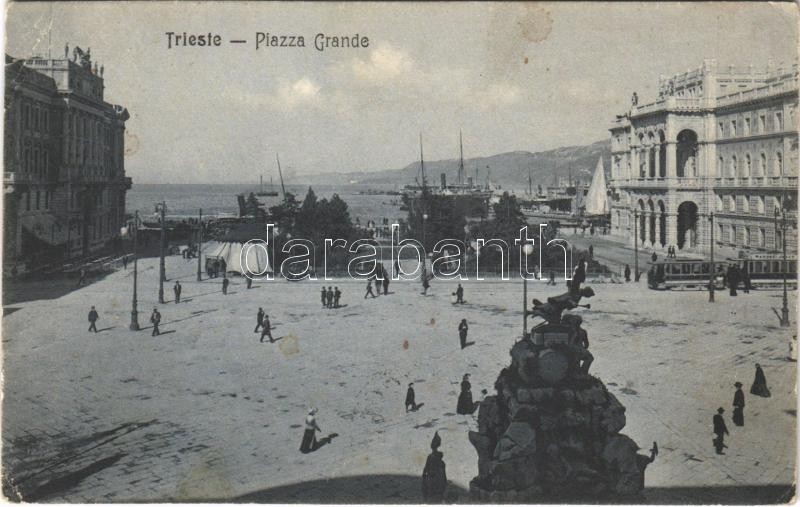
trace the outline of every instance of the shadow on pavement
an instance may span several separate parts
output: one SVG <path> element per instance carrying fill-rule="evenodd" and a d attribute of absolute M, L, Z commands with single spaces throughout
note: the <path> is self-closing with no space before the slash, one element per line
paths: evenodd
<path fill-rule="evenodd" d="M 238 503 L 321 503 L 331 504 L 354 503 L 422 503 L 421 478 L 417 476 L 380 474 L 382 475 L 362 475 L 309 481 L 259 490 L 227 500 Z M 453 497 L 453 501 L 468 501 L 468 491 L 450 483 L 448 495 Z"/>

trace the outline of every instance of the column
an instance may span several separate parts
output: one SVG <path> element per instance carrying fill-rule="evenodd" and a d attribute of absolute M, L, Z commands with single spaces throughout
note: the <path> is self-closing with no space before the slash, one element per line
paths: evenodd
<path fill-rule="evenodd" d="M 677 170 L 676 172 L 677 160 L 677 144 L 673 141 L 668 141 L 666 145 L 666 174 L 667 178 L 676 178 Z"/>
<path fill-rule="evenodd" d="M 635 147 L 630 149 L 631 167 L 631 174 L 629 175 L 630 179 L 634 180 L 639 178 L 639 165 L 638 148 Z"/>
<path fill-rule="evenodd" d="M 660 238 L 661 226 L 660 214 L 658 211 L 654 211 L 653 213 L 655 217 L 655 223 L 654 221 L 655 229 L 655 239 L 654 246 L 657 248 L 661 248 Z"/>

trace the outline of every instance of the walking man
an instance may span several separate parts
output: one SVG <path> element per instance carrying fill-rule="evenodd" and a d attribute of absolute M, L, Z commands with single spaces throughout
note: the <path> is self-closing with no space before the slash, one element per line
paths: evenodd
<path fill-rule="evenodd" d="M 150 321 L 153 325 L 153 329 L 151 335 L 152 336 L 156 336 L 160 335 L 159 325 L 161 320 L 161 315 L 155 307 L 151 315 Z"/>
<path fill-rule="evenodd" d="M 729 433 L 722 415 L 725 410 L 721 407 L 717 409 L 717 414 L 713 418 L 713 430 L 716 436 L 714 443 L 716 453 L 721 455 L 724 454 L 723 449 L 727 447 L 724 443 L 724 435 L 730 434 Z"/>
<path fill-rule="evenodd" d="M 742 383 L 737 381 L 734 385 L 736 389 L 733 402 L 734 407 L 732 420 L 736 426 L 744 426 L 744 419 L 743 410 L 745 406 L 744 394 L 742 390 Z"/>
<path fill-rule="evenodd" d="M 413 388 L 413 383 L 409 383 L 405 401 L 405 408 L 406 412 L 410 411 L 416 411 L 418 407 L 415 401 L 415 392 Z"/>
<path fill-rule="evenodd" d="M 99 318 L 98 312 L 96 310 L 94 306 L 91 306 L 90 313 L 89 311 L 88 318 L 90 325 L 88 331 L 93 331 L 97 334 L 96 322 Z"/>
<path fill-rule="evenodd" d="M 468 333 L 468 325 L 466 319 L 462 319 L 462 320 L 458 327 L 461 349 L 463 350 L 466 346 L 467 337 Z"/>
<path fill-rule="evenodd" d="M 229 279 L 226 277 L 224 277 L 222 283 L 222 291 L 224 295 L 227 295 L 227 292 L 229 284 Z"/>
<path fill-rule="evenodd" d="M 550 269 L 549 274 L 549 279 L 547 285 L 551 285 L 555 286 L 556 285 L 555 276 L 555 271 L 552 269 Z"/>
<path fill-rule="evenodd" d="M 245 274 L 246 282 L 246 289 L 250 289 L 252 286 L 252 280 L 250 276 L 247 275 L 249 274 Z"/>
<path fill-rule="evenodd" d="M 122 258 L 123 265 L 123 269 L 127 270 L 128 257 L 127 255 L 123 255 Z"/>
<path fill-rule="evenodd" d="M 456 303 L 460 304 L 464 304 L 463 297 L 463 292 L 464 292 L 463 288 L 461 284 L 458 284 L 458 286 L 456 292 Z"/>
<path fill-rule="evenodd" d="M 738 267 L 734 266 L 730 266 L 727 271 L 727 280 L 729 291 L 730 296 L 737 296 L 737 289 L 740 279 Z"/>
<path fill-rule="evenodd" d="M 422 284 L 423 286 L 423 293 L 422 293 L 425 297 L 427 294 L 427 290 L 429 289 L 430 285 L 429 281 L 432 277 L 433 275 L 428 276 L 423 271 L 423 276 L 424 276 Z"/>
<path fill-rule="evenodd" d="M 372 289 L 372 278 L 369 278 L 368 281 L 366 289 L 366 294 L 365 292 L 364 299 L 368 298 L 367 297 L 367 295 L 371 295 L 373 298 L 376 297 Z"/>
<path fill-rule="evenodd" d="M 260 306 L 257 313 L 257 324 L 254 330 L 254 332 L 258 332 L 259 328 L 263 326 L 264 312 L 263 310 Z"/>
<path fill-rule="evenodd" d="M 182 287 L 179 281 L 176 281 L 173 288 L 175 298 L 175 302 L 176 304 L 180 303 L 180 299 L 182 288 Z"/>
<path fill-rule="evenodd" d="M 386 271 L 385 267 L 382 267 L 383 271 L 383 279 L 382 283 L 383 287 L 383 291 L 384 295 L 388 295 L 388 289 L 390 281 L 390 274 Z"/>
<path fill-rule="evenodd" d="M 334 297 L 333 304 L 334 308 L 339 308 L 340 304 L 341 291 L 337 288 L 339 287 L 337 285 L 334 289 L 334 294 L 333 299 Z"/>
<path fill-rule="evenodd" d="M 593 245 L 589 245 L 588 250 L 589 254 L 589 258 L 592 259 L 593 259 L 593 254 L 594 250 Z"/>
<path fill-rule="evenodd" d="M 262 330 L 260 340 L 262 344 L 265 336 L 269 336 L 270 343 L 275 342 L 271 333 L 271 324 L 268 315 L 264 315 L 262 323 Z"/>
<path fill-rule="evenodd" d="M 631 280 L 630 275 L 631 277 L 631 270 L 629 265 L 627 264 L 625 265 L 624 274 L 625 280 L 626 282 L 630 282 Z"/>

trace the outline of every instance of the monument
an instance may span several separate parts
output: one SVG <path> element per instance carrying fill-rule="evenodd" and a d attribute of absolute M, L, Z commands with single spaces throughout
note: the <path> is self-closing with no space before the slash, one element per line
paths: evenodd
<path fill-rule="evenodd" d="M 649 455 L 638 454 L 639 448 L 633 440 L 620 432 L 626 424 L 625 408 L 599 379 L 588 373 L 593 357 L 588 351 L 588 333 L 581 327 L 582 318 L 575 314 L 562 315 L 564 311 L 578 307 L 581 298 L 595 295 L 589 286 L 551 298 L 545 303 L 535 300 L 533 310 L 527 313 L 546 320 L 511 348 L 511 364 L 500 372 L 495 384 L 496 394 L 488 397 L 479 405 L 478 432 L 470 431 L 469 438 L 477 451 L 479 474 L 470 482 L 470 492 L 474 499 L 483 502 L 507 502 L 524 503 L 571 499 L 589 502 L 604 499 L 634 497 L 644 490 L 644 470 L 659 452 L 655 441 Z"/>

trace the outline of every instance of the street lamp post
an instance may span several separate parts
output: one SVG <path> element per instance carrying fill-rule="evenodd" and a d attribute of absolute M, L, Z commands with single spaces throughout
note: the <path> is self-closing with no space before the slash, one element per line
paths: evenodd
<path fill-rule="evenodd" d="M 715 302 L 715 279 L 716 273 L 714 255 L 714 216 L 713 212 L 709 212 L 710 232 L 710 266 L 709 295 L 709 302 Z"/>
<path fill-rule="evenodd" d="M 202 274 L 201 264 L 202 254 L 201 256 L 203 236 L 202 213 L 202 208 L 200 208 L 199 213 L 198 236 L 198 245 L 197 254 L 198 258 L 197 265 L 197 271 L 196 278 L 199 283 L 201 280 L 201 272 Z"/>
<path fill-rule="evenodd" d="M 138 233 L 139 219 L 138 210 L 134 214 L 133 233 L 133 254 L 134 258 L 133 281 L 133 291 L 132 300 L 131 319 L 129 329 L 132 331 L 138 331 L 140 328 L 138 321 L 137 298 L 138 269 L 138 251 L 137 253 L 138 245 Z"/>
<path fill-rule="evenodd" d="M 783 283 L 783 293 L 781 313 L 779 319 L 781 327 L 790 327 L 789 317 L 787 285 L 788 264 L 786 247 L 787 239 L 786 234 L 787 224 L 786 209 L 780 209 L 776 207 L 774 212 L 775 218 L 776 237 L 779 224 L 781 231 L 782 261 Z"/>
<path fill-rule="evenodd" d="M 634 209 L 634 265 L 634 273 L 635 281 L 638 282 L 639 280 L 638 253 L 638 240 L 639 236 L 638 225 L 638 210 Z"/>
<path fill-rule="evenodd" d="M 156 205 L 156 211 L 160 213 L 161 224 L 160 239 L 160 253 L 159 276 L 159 288 L 158 299 L 160 304 L 164 304 L 164 282 L 166 277 L 165 272 L 165 246 L 166 240 L 165 219 L 166 205 L 165 201 L 163 201 Z"/>
<path fill-rule="evenodd" d="M 424 278 L 427 276 L 426 269 L 427 250 L 426 245 L 426 221 L 428 217 L 427 213 L 423 213 L 422 217 L 423 221 L 422 223 L 423 237 L 423 257 L 422 261 L 423 265 L 423 269 L 422 273 Z"/>
<path fill-rule="evenodd" d="M 525 272 L 522 273 L 523 279 L 523 338 L 526 338 L 528 334 L 527 329 L 527 318 L 528 314 L 527 299 L 527 260 L 529 255 L 533 252 L 534 248 L 530 243 L 526 243 L 523 247 L 523 252 L 525 256 L 525 265 L 526 267 Z"/>

